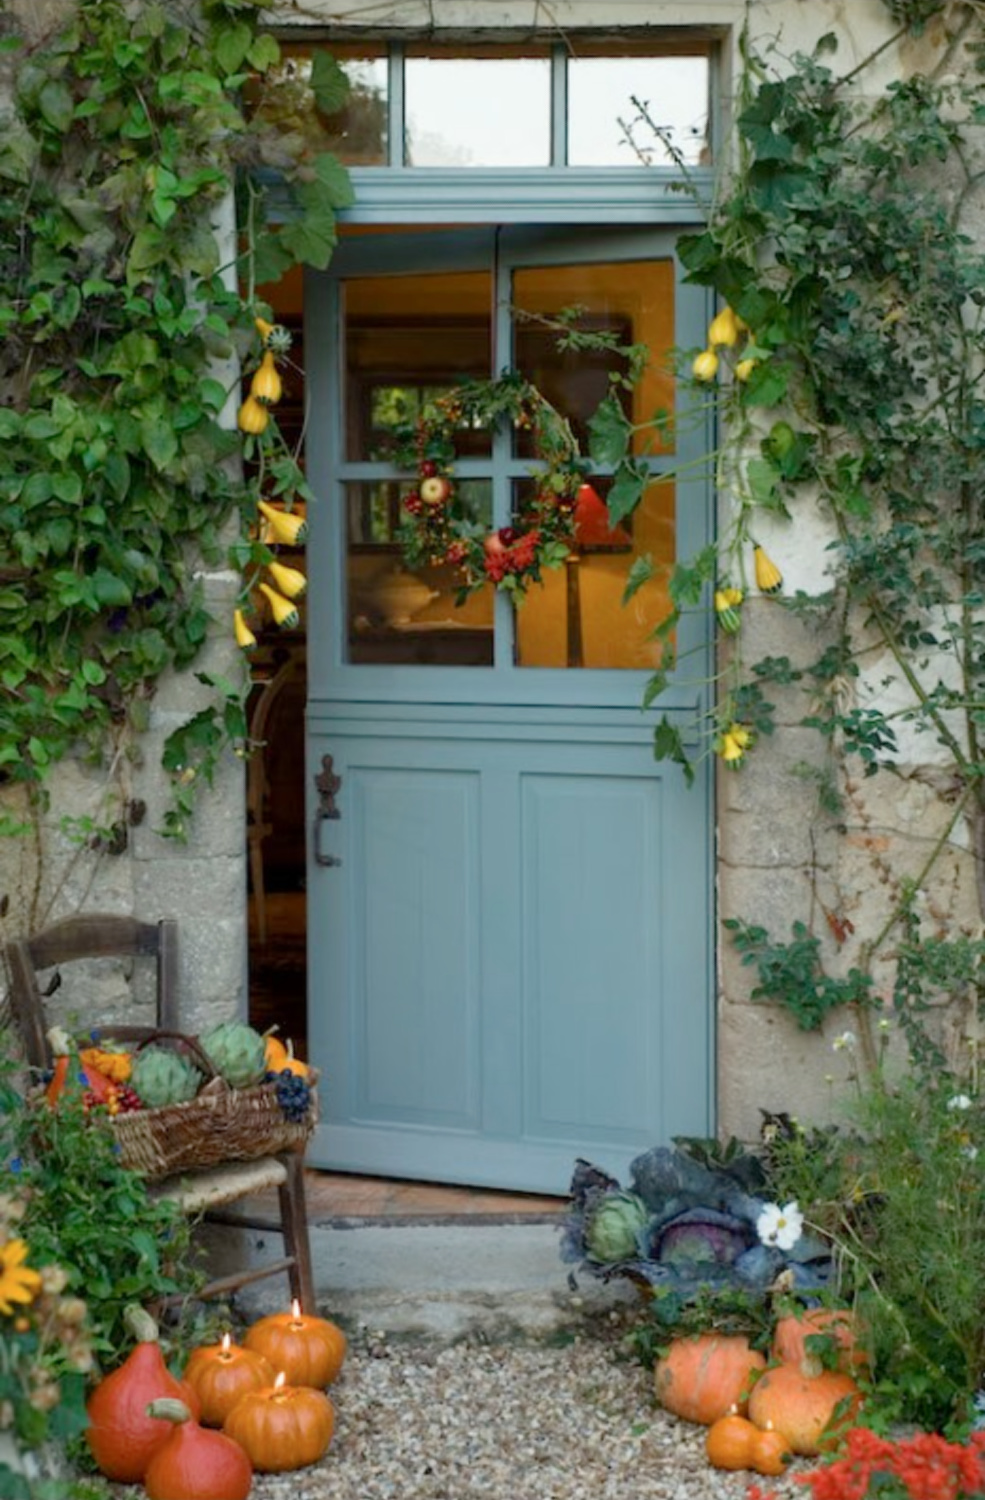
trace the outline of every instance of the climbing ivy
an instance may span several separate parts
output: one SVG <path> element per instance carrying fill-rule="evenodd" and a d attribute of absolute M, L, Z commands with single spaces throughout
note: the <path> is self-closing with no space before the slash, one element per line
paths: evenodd
<path fill-rule="evenodd" d="M 9 12 L 0 22 L 0 320 L 0 772 L 40 793 L 50 767 L 71 751 L 110 765 L 147 726 L 154 689 L 164 671 L 193 663 L 213 625 L 202 592 L 200 570 L 224 563 L 230 536 L 254 523 L 259 480 L 243 477 L 243 445 L 267 455 L 264 481 L 288 509 L 305 492 L 299 467 L 273 421 L 263 436 L 245 439 L 223 415 L 241 364 L 258 361 L 256 285 L 300 261 L 324 267 L 335 241 L 335 210 L 351 200 L 347 175 L 334 156 L 269 124 L 263 100 L 274 91 L 281 48 L 258 28 L 258 10 L 243 0 L 124 7 L 115 0 L 76 0 L 50 34 L 32 36 Z M 184 837 L 195 776 L 210 776 L 225 743 L 246 738 L 242 683 L 213 682 L 217 703 L 175 734 L 164 756 L 177 796 L 163 832 Z M 309 80 L 313 103 L 330 113 L 344 103 L 347 80 L 330 57 L 318 55 Z M 274 169 L 290 203 L 278 226 L 265 225 L 263 169 Z M 217 225 L 233 191 L 238 193 L 241 239 L 225 263 Z M 272 553 L 257 540 L 233 554 L 237 566 L 262 564 Z"/>
<path fill-rule="evenodd" d="M 721 632 L 716 702 L 689 727 L 664 715 L 656 731 L 656 756 L 676 761 L 692 776 L 695 756 L 714 755 L 737 772 L 772 731 L 781 689 L 786 719 L 818 731 L 826 748 L 817 774 L 816 814 L 843 823 L 845 796 L 858 797 L 869 778 L 901 775 L 907 764 L 932 763 L 942 811 L 915 876 L 905 881 L 889 867 L 876 872 L 894 898 L 883 925 L 855 943 L 856 962 L 846 980 L 826 976 L 816 935 L 801 924 L 786 944 L 746 921 L 732 924 L 745 961 L 758 964 L 758 996 L 782 1000 L 808 1030 L 820 1024 L 829 1006 L 849 1002 L 863 1015 L 879 1002 L 872 962 L 906 934 L 907 985 L 918 984 L 919 909 L 951 841 L 969 830 L 981 912 L 985 914 L 985 320 L 985 254 L 965 226 L 985 175 L 978 136 L 985 119 L 985 33 L 978 5 L 943 6 L 895 2 L 888 7 L 902 26 L 868 60 L 932 20 L 939 26 L 936 72 L 903 77 L 873 92 L 864 62 L 839 75 L 833 34 L 775 69 L 746 45 L 733 168 L 702 229 L 678 241 L 688 281 L 714 289 L 724 306 L 692 364 L 691 379 L 719 406 L 724 442 L 715 460 L 726 520 L 716 546 L 680 564 L 668 582 L 672 609 L 661 629 L 664 661 L 647 694 L 656 701 L 672 679 L 677 628 L 685 612 L 708 609 Z M 745 611 L 755 587 L 760 607 L 802 617 L 800 655 L 756 657 L 746 646 Z M 782 591 L 785 539 L 822 524 L 830 542 L 817 544 L 816 576 L 802 593 Z M 921 993 L 967 993 L 967 934 L 954 950 L 937 945 L 918 985 Z M 852 933 L 851 923 L 825 909 L 828 928 L 840 948 Z"/>

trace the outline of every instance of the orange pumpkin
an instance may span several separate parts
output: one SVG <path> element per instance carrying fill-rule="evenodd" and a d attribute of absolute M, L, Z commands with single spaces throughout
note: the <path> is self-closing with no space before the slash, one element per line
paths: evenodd
<path fill-rule="evenodd" d="M 784 1437 L 778 1432 L 769 1427 L 764 1431 L 757 1430 L 751 1445 L 751 1454 L 752 1466 L 757 1473 L 766 1476 L 778 1476 L 784 1473 L 792 1458 L 792 1454 Z"/>
<path fill-rule="evenodd" d="M 230 1336 L 226 1334 L 219 1345 L 203 1346 L 194 1350 L 190 1356 L 184 1372 L 184 1379 L 196 1393 L 201 1404 L 201 1424 L 211 1427 L 220 1427 L 240 1398 L 248 1392 L 273 1385 L 276 1372 L 265 1357 L 255 1351 L 232 1344 Z"/>
<path fill-rule="evenodd" d="M 709 1461 L 713 1467 L 729 1470 L 742 1470 L 751 1467 L 752 1443 L 759 1433 L 754 1424 L 733 1411 L 713 1422 L 708 1429 L 706 1440 L 706 1450 Z"/>
<path fill-rule="evenodd" d="M 249 1327 L 243 1341 L 245 1347 L 262 1355 L 277 1372 L 284 1371 L 288 1386 L 326 1387 L 336 1379 L 342 1367 L 347 1347 L 345 1335 L 336 1325 L 325 1319 L 302 1314 L 296 1301 L 290 1313 L 269 1315 Z"/>
<path fill-rule="evenodd" d="M 147 1466 L 157 1447 L 170 1435 L 171 1429 L 167 1421 L 149 1416 L 147 1410 L 149 1403 L 160 1397 L 173 1397 L 185 1403 L 196 1417 L 199 1409 L 198 1397 L 190 1386 L 172 1376 L 164 1361 L 154 1321 L 142 1308 L 128 1308 L 126 1318 L 128 1328 L 139 1340 L 123 1364 L 100 1381 L 87 1401 L 88 1428 L 85 1435 L 96 1466 L 107 1478 L 122 1483 L 135 1483 L 143 1479 Z"/>
<path fill-rule="evenodd" d="M 744 1413 L 754 1377 L 767 1366 L 764 1356 L 752 1348 L 745 1337 L 737 1335 L 704 1334 L 674 1340 L 655 1367 L 655 1388 L 657 1399 L 666 1410 L 689 1421 L 709 1425 L 726 1415 L 734 1407 L 739 1414 Z"/>
<path fill-rule="evenodd" d="M 147 1467 L 144 1484 L 149 1500 L 246 1500 L 252 1487 L 253 1469 L 250 1460 L 241 1446 L 224 1434 L 204 1429 L 192 1418 L 188 1408 L 181 1401 L 167 1398 L 151 1402 L 148 1414 L 174 1424 L 171 1432 L 155 1451 Z"/>
<path fill-rule="evenodd" d="M 241 1446 L 256 1470 L 269 1473 L 290 1471 L 316 1463 L 328 1449 L 334 1429 L 334 1412 L 330 1399 L 322 1392 L 306 1387 L 275 1386 L 244 1395 L 224 1422 L 223 1432 Z"/>
<path fill-rule="evenodd" d="M 749 1400 L 749 1417 L 760 1427 L 771 1427 L 782 1436 L 791 1452 L 812 1457 L 836 1446 L 842 1431 L 853 1421 L 861 1403 L 861 1394 L 855 1380 L 847 1373 L 823 1370 L 817 1361 L 807 1359 L 799 1365 L 784 1364 L 768 1370 L 757 1382 Z M 836 1407 L 846 1401 L 845 1415 L 835 1418 Z"/>
<path fill-rule="evenodd" d="M 838 1348 L 837 1368 L 846 1373 L 856 1373 L 859 1369 L 867 1370 L 871 1364 L 871 1355 L 861 1342 L 861 1330 L 857 1320 L 850 1309 L 817 1308 L 780 1318 L 775 1329 L 772 1350 L 775 1359 L 782 1363 L 799 1364 L 810 1354 L 805 1341 L 816 1334 L 830 1337 Z"/>

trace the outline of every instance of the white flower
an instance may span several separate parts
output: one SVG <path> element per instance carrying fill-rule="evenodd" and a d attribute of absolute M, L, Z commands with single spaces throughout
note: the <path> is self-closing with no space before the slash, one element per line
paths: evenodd
<path fill-rule="evenodd" d="M 978 1148 L 970 1144 L 962 1146 L 961 1151 L 962 1156 L 969 1161 L 975 1161 L 978 1156 Z"/>
<path fill-rule="evenodd" d="M 963 1111 L 972 1108 L 972 1101 L 969 1096 L 962 1094 L 958 1094 L 949 1099 L 946 1106 L 948 1110 L 957 1111 Z"/>
<path fill-rule="evenodd" d="M 879 1032 L 888 1032 L 891 1028 L 891 1022 L 886 1018 L 884 1017 L 879 1019 L 877 1025 Z"/>
<path fill-rule="evenodd" d="M 849 1030 L 844 1032 L 835 1038 L 832 1044 L 832 1050 L 837 1051 L 846 1050 L 853 1051 L 856 1044 L 856 1035 Z"/>
<path fill-rule="evenodd" d="M 795 1200 L 781 1207 L 774 1203 L 766 1204 L 758 1216 L 756 1224 L 758 1236 L 762 1244 L 774 1246 L 782 1250 L 790 1250 L 801 1237 L 804 1221 L 803 1216 Z"/>

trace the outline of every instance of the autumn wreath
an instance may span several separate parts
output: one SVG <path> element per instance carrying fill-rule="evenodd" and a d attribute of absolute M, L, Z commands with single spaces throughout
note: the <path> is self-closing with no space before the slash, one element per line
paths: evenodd
<path fill-rule="evenodd" d="M 404 519 L 398 535 L 408 567 L 452 565 L 461 571 L 463 598 L 488 582 L 518 598 L 532 581 L 540 581 L 543 569 L 561 567 L 575 545 L 578 496 L 586 467 L 570 425 L 531 383 L 513 372 L 487 381 L 471 381 L 433 401 L 405 436 L 394 458 L 400 467 L 417 467 L 418 484 L 403 500 Z M 473 516 L 455 482 L 456 437 L 465 429 L 491 428 L 504 419 L 531 436 L 536 468 L 532 468 L 533 494 L 522 500 L 511 525 L 490 531 Z"/>

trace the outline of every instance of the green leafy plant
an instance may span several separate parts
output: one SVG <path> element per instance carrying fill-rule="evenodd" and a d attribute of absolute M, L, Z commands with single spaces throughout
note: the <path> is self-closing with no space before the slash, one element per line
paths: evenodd
<path fill-rule="evenodd" d="M 258 28 L 256 9 L 237 0 L 212 0 L 192 11 L 153 3 L 128 11 L 114 0 L 78 0 L 50 33 L 30 46 L 9 17 L 0 40 L 0 96 L 11 100 L 0 121 L 0 762 L 3 776 L 40 789 L 53 763 L 79 750 L 119 770 L 148 721 L 148 704 L 162 671 L 194 662 L 211 627 L 199 575 L 224 561 L 232 518 L 254 526 L 256 497 L 265 493 L 288 505 L 307 494 L 299 467 L 272 418 L 264 434 L 246 438 L 227 419 L 239 361 L 258 361 L 256 278 L 278 275 L 298 260 L 324 266 L 335 242 L 335 210 L 351 198 L 346 173 L 314 136 L 288 135 L 273 116 L 281 48 Z M 208 781 L 224 745 L 245 743 L 242 684 L 223 684 L 218 707 L 177 732 L 165 755 L 178 803 L 163 832 L 185 836 L 191 783 Z M 338 110 L 348 85 L 337 63 L 319 54 L 307 85 L 314 105 Z M 261 168 L 275 168 L 287 210 L 275 227 L 265 223 Z M 233 556 L 246 571 L 242 595 L 273 553 L 258 540 Z M 238 185 L 243 240 L 215 228 Z M 242 457 L 261 459 L 244 479 Z"/>

